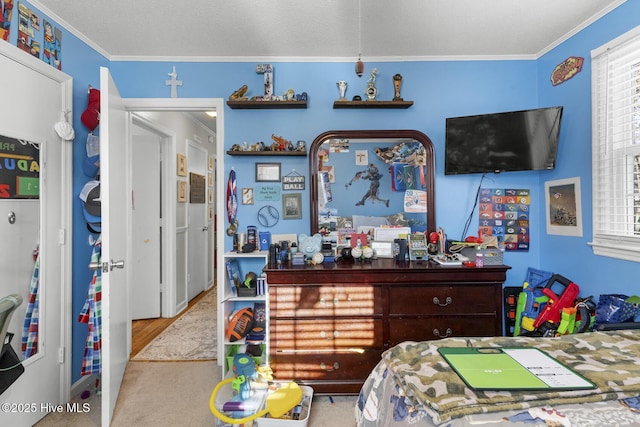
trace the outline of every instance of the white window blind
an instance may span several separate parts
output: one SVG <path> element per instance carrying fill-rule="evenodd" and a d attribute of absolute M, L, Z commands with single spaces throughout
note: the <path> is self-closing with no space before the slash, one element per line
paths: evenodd
<path fill-rule="evenodd" d="M 591 244 L 595 254 L 640 262 L 640 27 L 639 27 L 592 52 L 592 99 L 593 129 L 592 157 L 593 187 L 593 240 Z"/>

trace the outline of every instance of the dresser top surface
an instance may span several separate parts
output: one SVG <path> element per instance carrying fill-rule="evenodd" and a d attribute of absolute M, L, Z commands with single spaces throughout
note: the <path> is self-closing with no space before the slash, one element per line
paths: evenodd
<path fill-rule="evenodd" d="M 504 282 L 506 278 L 506 272 L 512 267 L 504 265 L 493 265 L 480 268 L 459 266 L 443 266 L 431 261 L 415 262 L 397 262 L 393 259 L 377 259 L 370 262 L 347 261 L 337 262 L 329 262 L 316 265 L 296 265 L 284 264 L 275 266 L 269 265 L 265 270 L 269 284 L 306 283 L 351 283 L 355 284 L 380 283 L 428 283 L 432 284 L 461 283 L 491 283 Z"/>
<path fill-rule="evenodd" d="M 473 267 L 467 267 L 460 265 L 441 265 L 433 261 L 397 261 L 393 259 L 385 258 L 380 258 L 373 260 L 360 262 L 358 261 L 349 261 L 327 262 L 315 265 L 310 264 L 298 265 L 293 265 L 289 263 L 285 263 L 274 266 L 269 264 L 265 270 L 267 273 L 280 271 L 285 272 L 299 271 L 310 272 L 324 272 L 335 271 L 339 272 L 356 271 L 364 271 L 372 273 L 395 271 L 393 272 L 412 271 L 426 272 L 430 271 L 439 272 L 453 270 L 455 271 L 476 272 L 480 273 L 484 271 L 506 271 L 512 267 L 505 265 L 488 265 L 479 268 Z"/>

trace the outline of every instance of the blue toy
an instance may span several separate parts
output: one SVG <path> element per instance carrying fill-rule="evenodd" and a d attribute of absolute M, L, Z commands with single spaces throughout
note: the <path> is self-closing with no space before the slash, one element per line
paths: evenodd
<path fill-rule="evenodd" d="M 257 372 L 255 362 L 251 356 L 245 353 L 239 353 L 234 356 L 233 364 L 233 368 L 236 378 L 232 383 L 232 387 L 238 394 L 239 398 L 243 401 L 248 399 L 251 395 L 251 380 L 257 379 Z"/>
<path fill-rule="evenodd" d="M 305 234 L 300 234 L 298 237 L 298 250 L 303 254 L 306 259 L 311 259 L 314 254 L 321 251 L 322 243 L 322 236 L 317 233 L 312 236 L 308 236 Z"/>

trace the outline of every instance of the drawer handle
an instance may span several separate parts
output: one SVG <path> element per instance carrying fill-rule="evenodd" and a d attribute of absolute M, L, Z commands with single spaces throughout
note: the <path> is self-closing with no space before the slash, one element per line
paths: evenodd
<path fill-rule="evenodd" d="M 336 338 L 339 336 L 339 332 L 334 330 L 332 334 L 332 337 L 329 337 L 327 338 L 327 334 L 328 335 L 326 331 L 322 331 L 320 332 L 321 338 L 326 338 L 326 339 Z"/>
<path fill-rule="evenodd" d="M 332 368 L 327 368 L 327 366 L 323 361 L 320 365 L 320 367 L 322 370 L 330 372 L 338 370 L 340 366 L 338 362 L 334 362 Z"/>
<path fill-rule="evenodd" d="M 444 336 L 441 335 L 439 330 L 437 328 L 433 330 L 433 334 L 437 337 L 445 338 L 450 336 L 452 335 L 452 331 L 451 328 L 447 328 Z"/>
<path fill-rule="evenodd" d="M 441 304 L 439 299 L 437 298 L 439 297 L 433 297 L 433 303 L 440 306 L 441 307 L 445 307 L 451 304 L 452 304 L 452 298 L 449 296 L 447 296 L 444 304 Z"/>
<path fill-rule="evenodd" d="M 320 300 L 320 304 L 322 305 L 326 305 L 327 304 L 327 300 L 326 302 L 325 298 L 321 298 Z M 336 306 L 338 305 L 339 300 L 337 297 L 333 299 L 333 305 Z"/>

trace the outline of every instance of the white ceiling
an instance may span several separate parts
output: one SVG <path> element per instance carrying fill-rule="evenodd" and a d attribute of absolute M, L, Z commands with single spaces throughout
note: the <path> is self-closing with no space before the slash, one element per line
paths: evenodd
<path fill-rule="evenodd" d="M 290 60 L 303 61 L 334 61 L 355 60 L 361 51 L 363 61 L 404 61 L 437 59 L 536 58 L 626 0 L 230 0 L 110 0 L 34 0 L 32 4 L 111 60 L 266 61 Z"/>

